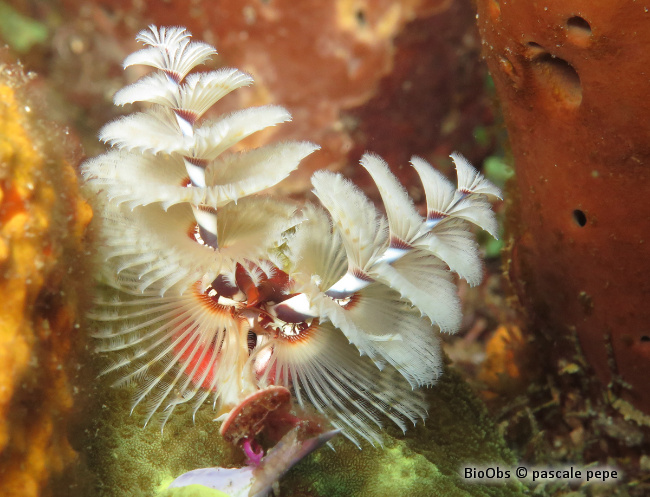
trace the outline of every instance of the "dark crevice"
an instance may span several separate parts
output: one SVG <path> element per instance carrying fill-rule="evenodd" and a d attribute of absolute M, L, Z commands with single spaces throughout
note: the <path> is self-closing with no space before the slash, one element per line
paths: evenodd
<path fill-rule="evenodd" d="M 566 108 L 577 108 L 580 104 L 582 100 L 582 87 L 578 74 L 571 64 L 566 61 L 547 52 L 544 52 L 534 57 L 532 65 L 536 78 L 540 86 L 548 91 L 549 96 L 555 100 L 561 102 Z"/>
<path fill-rule="evenodd" d="M 579 16 L 573 16 L 567 20 L 567 26 L 569 30 L 575 30 L 576 32 L 580 32 L 587 35 L 591 35 L 591 27 L 589 23 L 583 18 Z"/>
<path fill-rule="evenodd" d="M 574 220 L 578 226 L 583 227 L 587 224 L 587 219 L 585 214 L 581 209 L 577 209 L 573 211 L 573 216 Z"/>

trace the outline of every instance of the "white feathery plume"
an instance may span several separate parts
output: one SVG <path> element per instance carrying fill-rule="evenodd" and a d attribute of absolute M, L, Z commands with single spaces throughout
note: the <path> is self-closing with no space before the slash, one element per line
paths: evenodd
<path fill-rule="evenodd" d="M 158 27 L 154 25 L 150 25 L 148 28 L 141 31 L 136 35 L 136 40 L 146 45 L 163 49 L 170 48 L 190 40 L 191 34 L 185 27 L 177 26 L 170 27 L 166 26 Z"/>
<path fill-rule="evenodd" d="M 366 153 L 362 157 L 360 163 L 371 175 L 381 195 L 385 207 L 390 229 L 391 243 L 394 238 L 407 243 L 414 239 L 420 234 L 423 222 L 406 190 L 391 172 L 385 161 L 375 154 Z"/>
<path fill-rule="evenodd" d="M 387 226 L 383 217 L 379 214 L 374 206 L 358 188 L 340 175 L 325 171 L 317 171 L 312 178 L 314 192 L 324 206 L 329 212 L 344 244 L 349 261 L 350 269 L 357 269 L 363 271 L 376 261 L 387 240 Z"/>
<path fill-rule="evenodd" d="M 183 135 L 177 123 L 173 111 L 165 107 L 156 106 L 144 112 L 135 113 L 120 118 L 105 125 L 100 132 L 99 138 L 110 146 L 131 151 L 170 154 L 176 152 L 182 152 L 192 145 L 192 141 Z"/>
<path fill-rule="evenodd" d="M 135 65 L 148 65 L 163 71 L 168 76 L 177 83 L 183 80 L 186 75 L 196 66 L 202 64 L 218 52 L 211 45 L 201 42 L 190 42 L 191 34 L 184 28 L 159 29 L 154 26 L 150 26 L 149 30 L 142 30 L 135 39 L 151 47 L 139 50 L 128 56 L 123 63 L 125 68 Z"/>
<path fill-rule="evenodd" d="M 425 415 L 423 399 L 411 386 L 433 383 L 439 374 L 441 366 L 437 340 L 428 324 L 422 320 L 393 291 L 382 285 L 373 284 L 361 290 L 346 304 L 338 303 L 322 293 L 345 274 L 347 263 L 346 252 L 338 229 L 332 230 L 330 219 L 320 209 L 307 205 L 304 210 L 304 220 L 287 240 L 291 265 L 289 272 L 294 282 L 291 292 L 306 292 L 321 318 L 320 324 L 314 322 L 307 328 L 297 332 L 291 327 L 266 344 L 272 351 L 261 380 L 292 387 L 299 403 L 311 402 L 351 439 L 357 443 L 356 434 L 372 443 L 381 441 L 376 432 L 381 426 L 381 415 L 385 415 L 404 430 L 406 421 L 414 422 Z M 410 337 L 408 341 L 392 340 L 397 330 Z M 361 356 L 350 347 L 348 340 L 371 359 Z M 372 329 L 372 336 L 361 329 Z M 387 361 L 381 359 L 384 354 L 391 358 Z"/>
<path fill-rule="evenodd" d="M 248 136 L 267 127 L 276 125 L 290 120 L 290 115 L 283 107 L 269 105 L 237 111 L 215 122 L 205 122 L 194 130 L 193 135 L 184 134 L 177 121 L 175 112 L 165 107 L 155 107 L 147 111 L 135 113 L 121 118 L 106 125 L 100 132 L 100 139 L 116 148 L 143 152 L 175 154 L 208 160 L 214 159 L 221 153 Z"/>
<path fill-rule="evenodd" d="M 393 269 L 391 276 L 377 269 L 386 263 L 380 258 L 386 250 L 386 222 L 366 197 L 354 186 L 339 175 L 317 171 L 312 180 L 314 191 L 331 215 L 348 257 L 348 271 L 344 276 L 322 294 L 312 291 L 310 298 L 315 308 L 341 330 L 361 352 L 368 355 L 381 368 L 384 360 L 394 367 L 414 386 L 433 384 L 439 372 L 439 356 L 436 352 L 436 344 L 428 323 L 419 316 L 420 312 L 430 311 L 434 306 L 427 306 L 416 313 L 400 295 L 408 296 L 410 290 L 418 300 L 417 284 L 400 285 L 399 269 Z M 405 193 L 389 183 L 394 177 L 372 157 L 367 157 L 374 175 L 383 175 L 382 192 L 393 203 L 401 203 L 401 209 L 393 209 L 391 216 L 394 220 L 396 211 L 402 214 L 414 209 L 411 204 L 403 202 Z M 408 242 L 417 236 L 420 228 L 410 229 L 407 222 L 401 224 L 401 235 L 410 233 Z M 455 326 L 458 318 L 446 319 L 444 315 L 429 318 L 434 322 L 441 320 L 446 327 Z M 448 285 L 441 288 L 447 302 L 456 302 L 455 295 Z M 380 276 L 386 283 L 396 285 L 398 292 L 383 284 L 371 282 L 375 276 Z M 423 220 L 414 211 L 412 222 L 423 226 Z M 456 315 L 459 306 L 450 311 Z M 339 299 L 340 303 L 328 297 Z"/>
<path fill-rule="evenodd" d="M 144 153 L 115 149 L 111 149 L 105 153 L 89 160 L 82 164 L 81 171 L 86 182 L 95 188 L 103 190 L 109 201 L 115 205 L 124 205 L 130 209 L 142 205 L 159 202 L 168 202 L 167 206 L 186 201 L 191 201 L 195 189 L 185 187 L 188 180 L 186 169 L 181 157 L 171 155 Z"/>
<path fill-rule="evenodd" d="M 211 281 L 216 278 L 223 265 L 231 267 L 246 260 L 255 260 L 264 256 L 280 237 L 282 232 L 291 227 L 292 215 L 295 208 L 292 204 L 268 198 L 247 197 L 236 204 L 231 203 L 221 208 L 217 234 L 219 250 L 197 242 L 195 217 L 190 204 L 181 204 L 170 207 L 166 212 L 154 204 L 137 208 L 131 211 L 105 209 L 103 232 L 105 247 L 102 255 L 118 274 L 128 270 L 125 275 L 131 275 L 137 282 L 136 290 L 142 292 L 149 289 L 165 294 L 172 287 L 178 292 L 182 292 L 195 281 L 205 277 Z"/>
<path fill-rule="evenodd" d="M 348 264 L 346 254 L 338 230 L 333 231 L 330 219 L 322 209 L 310 204 L 303 206 L 300 222 L 296 227 L 294 234 L 287 237 L 287 254 L 290 264 L 286 269 L 295 282 L 293 290 L 297 292 L 305 292 L 313 282 L 323 291 L 328 289 L 345 274 Z"/>
<path fill-rule="evenodd" d="M 389 222 L 390 236 L 390 245 L 379 262 L 368 269 L 370 275 L 398 291 L 402 297 L 409 301 L 443 331 L 454 332 L 459 328 L 461 319 L 460 304 L 451 276 L 442 260 L 414 246 L 428 230 L 407 192 L 390 170 L 387 164 L 378 156 L 365 153 L 361 160 L 361 165 L 370 173 L 378 188 L 384 204 Z"/>
<path fill-rule="evenodd" d="M 141 78 L 136 82 L 117 91 L 113 97 L 113 104 L 121 106 L 138 102 L 146 102 L 172 108 L 177 107 L 177 103 L 179 99 L 179 85 L 164 74 L 160 72 L 153 72 Z"/>
<path fill-rule="evenodd" d="M 342 297 L 360 290 L 374 278 L 393 288 L 444 331 L 456 332 L 460 324 L 460 305 L 455 292 L 455 288 L 445 270 L 444 263 L 473 285 L 478 284 L 483 276 L 476 243 L 463 220 L 466 209 L 460 209 L 460 215 L 455 210 L 447 214 L 448 220 L 441 225 L 430 227 L 417 212 L 409 196 L 383 160 L 372 154 L 364 154 L 360 164 L 368 170 L 378 187 L 387 212 L 390 235 L 388 248 L 366 235 L 351 237 L 374 255 L 373 259 L 368 258 L 363 267 L 364 281 L 352 281 L 350 271 L 328 291 L 328 295 Z M 325 204 L 343 233 L 351 230 L 339 220 L 349 218 L 348 212 L 365 213 L 364 226 L 378 226 L 371 221 L 374 208 L 360 192 L 356 191 L 356 203 L 353 209 L 343 207 L 340 197 L 327 192 L 342 191 L 340 187 L 335 189 L 334 180 L 329 180 L 323 187 L 321 179 L 316 178 L 320 183 L 316 184 L 316 194 L 326 199 Z M 442 176 L 418 158 L 414 164 L 423 171 L 423 178 L 428 195 L 434 205 L 449 205 L 459 194 Z M 477 212 L 488 204 L 483 199 L 461 198 L 467 205 L 474 200 L 473 212 Z M 481 188 L 488 188 L 487 180 L 481 181 Z M 431 294 L 432 288 L 436 290 L 435 299 Z M 339 182 L 345 185 L 345 180 L 338 178 Z M 337 201 L 342 205 L 335 207 Z M 351 250 L 346 246 L 349 255 Z"/>
<path fill-rule="evenodd" d="M 414 386 L 433 384 L 440 371 L 440 359 L 437 349 L 437 339 L 433 334 L 429 322 L 425 320 L 395 291 L 381 283 L 372 283 L 356 291 L 349 299 L 335 300 L 324 294 L 343 274 L 346 248 L 339 229 L 330 232 L 329 223 L 322 213 L 318 214 L 312 210 L 309 220 L 297 226 L 295 235 L 287 242 L 290 249 L 294 266 L 290 272 L 296 283 L 292 291 L 306 293 L 318 315 L 328 319 L 364 354 L 368 355 L 381 368 L 387 362 L 400 372 Z"/>
<path fill-rule="evenodd" d="M 427 317 L 444 332 L 454 333 L 460 328 L 461 320 L 461 307 L 452 276 L 446 265 L 442 260 L 419 248 L 414 248 L 392 264 L 380 264 L 373 268 L 372 275 L 400 293 L 401 297 L 411 302 L 416 310 Z"/>
<path fill-rule="evenodd" d="M 400 298 L 398 292 L 380 283 L 372 283 L 358 292 L 343 306 L 330 299 L 324 298 L 314 298 L 313 302 L 322 315 L 339 328 L 360 351 L 371 358 L 379 368 L 383 368 L 384 360 L 401 373 L 413 388 L 435 383 L 440 374 L 442 366 L 438 338 L 434 333 L 430 324 L 415 311 L 408 302 Z"/>
<path fill-rule="evenodd" d="M 334 426 L 341 429 L 346 436 L 358 445 L 357 435 L 374 445 L 382 442 L 378 432 L 383 426 L 382 419 L 385 415 L 405 432 L 408 422 L 413 423 L 426 417 L 426 405 L 422 394 L 413 390 L 395 370 L 389 367 L 379 372 L 371 361 L 355 352 L 341 332 L 330 323 L 315 323 L 297 334 L 281 333 L 264 346 L 272 350 L 261 371 L 261 382 L 285 386 L 292 389 L 299 405 L 304 406 L 310 403 L 320 412 L 330 418 Z M 255 353 L 261 357 L 265 349 L 261 349 Z"/>
<path fill-rule="evenodd" d="M 363 354 L 370 355 L 377 364 L 383 364 L 383 360 L 370 342 L 369 337 L 350 320 L 346 314 L 341 314 L 342 306 L 324 293 L 345 275 L 349 264 L 345 249 L 339 230 L 332 230 L 331 223 L 324 212 L 312 206 L 305 206 L 306 219 L 296 226 L 295 233 L 286 240 L 289 264 L 287 270 L 293 281 L 290 292 L 306 295 L 310 307 L 307 312 L 329 319 L 344 333 L 348 340 L 358 348 Z"/>
<path fill-rule="evenodd" d="M 137 298 L 122 294 L 116 299 L 99 301 L 98 311 L 90 317 L 104 325 L 94 336 L 101 340 L 98 351 L 122 354 L 121 359 L 116 360 L 101 373 L 106 374 L 128 367 L 128 373 L 122 375 L 115 385 L 127 384 L 136 380 L 138 387 L 132 407 L 146 401 L 146 425 L 159 408 L 163 405 L 165 421 L 177 404 L 196 399 L 194 411 L 204 402 L 200 398 L 207 385 L 217 398 L 226 392 L 232 375 L 233 360 L 240 356 L 238 349 L 247 349 L 246 336 L 248 329 L 246 323 L 235 320 L 229 307 L 218 303 L 195 285 L 192 291 L 183 296 Z"/>
<path fill-rule="evenodd" d="M 229 93 L 252 82 L 251 77 L 233 68 L 191 74 L 192 69 L 217 53 L 211 45 L 192 41 L 186 28 L 151 26 L 136 38 L 147 46 L 126 58 L 125 67 L 141 63 L 159 70 L 116 93 L 115 104 L 146 102 L 150 107 L 107 124 L 99 135 L 113 149 L 81 166 L 83 175 L 97 193 L 101 214 L 100 280 L 105 292 L 92 316 L 99 324 L 100 351 L 119 357 L 104 372 L 123 376 L 115 383 L 137 385 L 134 406 L 145 405 L 147 423 L 157 412 L 163 425 L 179 403 L 193 401 L 195 412 L 211 395 L 218 414 L 225 414 L 248 396 L 273 384 L 290 388 L 300 406 L 312 405 L 355 442 L 381 443 L 379 432 L 385 417 L 405 430 L 407 424 L 427 417 L 422 393 L 412 388 L 434 384 L 441 372 L 441 356 L 435 327 L 451 333 L 460 326 L 460 308 L 451 270 L 475 285 L 482 278 L 477 246 L 469 227 L 472 223 L 496 234 L 496 225 L 488 199 L 501 193 L 460 156 L 452 155 L 458 171 L 458 189 L 419 158 L 412 159 L 426 189 L 428 217 L 421 218 L 406 191 L 381 158 L 367 153 L 360 162 L 374 178 L 386 209 L 387 219 L 358 188 L 341 176 L 323 171 L 313 174 L 314 192 L 326 210 L 307 204 L 298 211 L 295 203 L 257 195 L 287 177 L 317 146 L 307 142 L 286 142 L 235 152 L 241 139 L 292 118 L 284 108 L 271 105 L 240 110 L 213 120 L 203 120 L 204 112 Z"/>
<path fill-rule="evenodd" d="M 377 212 L 374 206 L 359 189 L 340 175 L 324 171 L 317 171 L 312 178 L 313 191 L 329 212 L 345 247 L 348 259 L 348 270 L 343 277 L 328 289 L 328 295 L 334 298 L 343 298 L 363 288 L 372 282 L 372 278 L 368 275 L 368 269 L 378 260 L 387 242 L 387 224 L 385 218 Z"/>
<path fill-rule="evenodd" d="M 480 173 L 475 169 L 471 165 L 467 159 L 460 154 L 452 152 L 451 157 L 457 169 L 458 181 L 458 189 L 462 192 L 468 194 L 480 194 L 487 195 L 502 199 L 500 190 L 490 182 Z"/>
<path fill-rule="evenodd" d="M 142 100 L 153 105 L 148 110 L 118 119 L 104 127 L 99 137 L 114 147 L 112 151 L 83 165 L 84 175 L 100 195 L 102 211 L 103 265 L 98 278 L 121 296 L 119 302 L 101 301 L 95 318 L 102 323 L 103 351 L 127 353 L 108 370 L 126 372 L 120 382 L 139 384 L 135 405 L 146 403 L 148 421 L 157 410 L 163 409 L 163 424 L 177 403 L 196 398 L 196 409 L 213 392 L 215 405 L 228 409 L 257 388 L 247 369 L 249 317 L 237 316 L 244 303 L 222 297 L 212 284 L 234 288 L 233 297 L 241 299 L 242 292 L 237 288 L 236 269 L 244 264 L 257 285 L 274 273 L 266 259 L 295 221 L 293 203 L 249 196 L 276 184 L 296 168 L 299 161 L 318 147 L 308 143 L 285 143 L 221 157 L 222 153 L 252 133 L 291 119 L 286 109 L 275 106 L 248 109 L 194 126 L 204 112 L 226 94 L 253 81 L 249 76 L 234 69 L 225 69 L 188 76 L 189 71 L 217 51 L 207 44 L 191 42 L 185 28 L 152 28 L 139 34 L 138 40 L 150 46 L 128 57 L 124 65 L 145 64 L 163 71 L 145 77 L 115 95 L 118 105 Z M 214 309 L 220 309 L 221 321 L 214 321 Z"/>
<path fill-rule="evenodd" d="M 283 232 L 293 227 L 296 206 L 292 203 L 275 198 L 258 196 L 252 196 L 242 199 L 237 203 L 229 203 L 220 210 L 223 219 L 219 224 L 219 234 L 222 245 L 219 249 L 232 259 L 241 257 L 252 259 L 259 258 L 262 253 L 266 255 L 270 249 L 275 247 L 276 242 L 280 239 Z"/>
<path fill-rule="evenodd" d="M 146 102 L 158 104 L 174 109 L 182 109 L 186 115 L 191 115 L 194 121 L 200 118 L 206 111 L 227 94 L 241 87 L 250 85 L 253 81 L 251 76 L 232 68 L 225 68 L 220 70 L 203 73 L 190 74 L 180 86 L 162 73 L 153 73 L 122 89 L 115 94 L 114 99 L 115 105 L 124 105 L 136 102 Z"/>
<path fill-rule="evenodd" d="M 206 73 L 196 73 L 188 75 L 183 85 L 179 87 L 179 97 L 176 101 L 174 107 L 195 113 L 195 119 L 199 118 L 211 107 L 224 96 L 236 89 L 252 84 L 253 80 L 251 76 L 233 68 L 227 68 Z"/>
<path fill-rule="evenodd" d="M 205 187 L 187 188 L 188 175 L 183 159 L 176 155 L 168 155 L 132 152 L 114 149 L 83 164 L 82 173 L 85 179 L 105 191 L 108 198 L 117 205 L 123 204 L 129 208 L 159 202 L 164 210 L 177 203 L 207 204 L 217 208 L 276 185 L 296 169 L 303 158 L 319 148 L 310 142 L 282 142 L 240 152 L 223 155 L 208 164 L 205 168 Z"/>
<path fill-rule="evenodd" d="M 411 163 L 418 173 L 423 183 L 427 202 L 427 221 L 431 227 L 447 218 L 457 218 L 464 219 L 490 233 L 493 237 L 497 237 L 497 223 L 493 212 L 487 199 L 488 195 L 501 199 L 499 190 L 470 166 L 467 160 L 458 155 L 451 155 L 457 165 L 459 177 L 459 186 L 457 190 L 445 176 L 419 157 L 412 157 Z M 479 190 L 474 192 L 470 189 L 475 180 Z"/>
<path fill-rule="evenodd" d="M 209 160 L 213 160 L 226 150 L 245 138 L 256 132 L 291 120 L 291 115 L 283 108 L 279 106 L 269 105 L 268 106 L 256 107 L 236 111 L 225 117 L 213 122 L 207 122 L 195 129 L 194 136 L 187 148 L 178 152 L 188 156 Z"/>
<path fill-rule="evenodd" d="M 482 279 L 482 265 L 477 244 L 467 222 L 462 219 L 452 218 L 444 223 L 437 224 L 429 233 L 415 243 L 416 246 L 427 250 L 441 259 L 455 272 L 472 286 L 479 284 Z"/>
<path fill-rule="evenodd" d="M 296 169 L 302 160 L 320 147 L 309 142 L 282 142 L 219 157 L 206 167 L 206 189 L 205 200 L 200 201 L 212 204 L 221 205 L 229 201 L 236 201 L 240 198 L 262 191 L 275 185 L 287 177 L 292 171 Z"/>
<path fill-rule="evenodd" d="M 123 291 L 136 294 L 152 293 L 158 295 L 165 295 L 169 292 L 181 294 L 188 288 L 207 273 L 217 275 L 222 265 L 226 262 L 221 254 L 210 247 L 198 243 L 193 239 L 196 223 L 190 205 L 181 205 L 171 208 L 166 213 L 154 205 L 137 208 L 132 212 L 117 209 L 105 208 L 102 229 L 103 245 L 100 257 L 105 260 L 104 267 L 112 270 L 116 278 L 106 282 Z"/>
<path fill-rule="evenodd" d="M 434 168 L 424 160 L 414 155 L 411 159 L 411 164 L 420 177 L 424 189 L 427 205 L 427 211 L 428 217 L 445 215 L 457 198 L 457 191 L 455 187 L 441 172 Z"/>

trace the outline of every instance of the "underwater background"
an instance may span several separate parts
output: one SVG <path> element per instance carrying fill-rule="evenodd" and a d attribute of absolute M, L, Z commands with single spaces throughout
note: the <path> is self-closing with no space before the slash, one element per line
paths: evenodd
<path fill-rule="evenodd" d="M 358 161 L 366 149 L 382 155 L 418 205 L 424 204 L 424 193 L 415 172 L 405 164 L 416 153 L 453 177 L 449 153 L 459 151 L 504 191 L 505 201 L 494 205 L 503 227 L 499 242 L 479 233 L 485 260 L 484 283 L 474 288 L 459 282 L 464 316 L 461 332 L 443 339 L 448 362 L 439 383 L 427 390 L 428 419 L 404 433 L 386 423 L 383 446 L 357 448 L 342 437 L 303 460 L 280 481 L 279 494 L 292 496 L 647 495 L 650 491 L 650 389 L 649 279 L 650 250 L 646 238 L 650 230 L 648 110 L 650 15 L 642 3 L 621 0 L 524 2 L 488 0 L 330 1 L 69 1 L 0 2 L 0 93 L 0 494 L 10 496 L 224 495 L 212 490 L 163 490 L 174 477 L 198 467 L 244 465 L 243 455 L 222 440 L 209 405 L 193 416 L 179 407 L 162 432 L 154 426 L 143 429 L 141 413 L 130 415 L 132 394 L 97 377 L 105 363 L 93 353 L 92 323 L 84 317 L 91 305 L 96 234 L 88 228 L 93 212 L 78 179 L 79 163 L 104 151 L 97 130 L 124 111 L 112 105 L 113 93 L 143 73 L 122 71 L 123 58 L 137 48 L 134 35 L 149 24 L 182 25 L 219 50 L 211 65 L 237 67 L 254 76 L 256 83 L 219 103 L 219 113 L 253 105 L 280 104 L 292 112 L 292 122 L 247 138 L 250 148 L 276 140 L 309 140 L 322 146 L 272 192 L 295 199 L 311 198 L 309 177 L 320 168 L 341 172 L 377 202 L 380 195 Z M 552 481 L 469 482 L 462 474 L 463 467 L 519 467 L 616 467 L 622 476 L 606 485 Z"/>

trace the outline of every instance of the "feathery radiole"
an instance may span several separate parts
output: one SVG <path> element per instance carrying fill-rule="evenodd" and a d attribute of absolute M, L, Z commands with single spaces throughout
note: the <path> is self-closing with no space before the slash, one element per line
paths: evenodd
<path fill-rule="evenodd" d="M 460 307 L 452 272 L 475 285 L 481 280 L 481 263 L 470 225 L 475 225 L 495 235 L 497 230 L 489 199 L 501 193 L 458 154 L 452 156 L 458 172 L 457 188 L 421 158 L 411 159 L 426 192 L 427 215 L 424 219 L 386 163 L 376 155 L 366 153 L 360 161 L 377 184 L 387 215 L 380 212 L 358 188 L 338 174 L 320 170 L 312 178 L 315 193 L 324 208 L 259 194 L 286 178 L 317 146 L 308 142 L 282 142 L 246 150 L 238 143 L 253 133 L 290 120 L 290 114 L 282 107 L 272 105 L 243 109 L 214 119 L 203 117 L 214 104 L 234 90 L 252 84 L 252 77 L 235 69 L 192 72 L 217 52 L 210 44 L 194 42 L 185 27 L 150 27 L 136 37 L 146 47 L 127 57 L 124 66 L 149 65 L 155 70 L 114 95 L 117 106 L 143 101 L 144 109 L 106 124 L 99 136 L 112 148 L 83 165 L 83 175 L 96 193 L 101 229 L 101 292 L 92 316 L 98 323 L 99 349 L 112 360 L 103 373 L 115 375 L 117 384 L 136 384 L 133 408 L 144 403 L 147 424 L 157 412 L 163 425 L 178 404 L 193 401 L 195 411 L 211 397 L 218 416 L 225 417 L 247 397 L 275 385 L 288 388 L 299 406 L 315 408 L 353 441 L 381 442 L 379 431 L 386 417 L 402 428 L 427 416 L 421 387 L 434 384 L 442 370 L 437 330 L 454 333 L 460 325 Z"/>

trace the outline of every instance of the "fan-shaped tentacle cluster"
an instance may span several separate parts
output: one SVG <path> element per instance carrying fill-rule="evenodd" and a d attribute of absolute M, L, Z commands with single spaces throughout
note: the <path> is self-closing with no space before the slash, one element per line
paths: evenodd
<path fill-rule="evenodd" d="M 314 191 L 325 209 L 309 204 L 303 206 L 258 194 L 281 181 L 318 147 L 308 142 L 278 143 L 254 149 L 232 150 L 248 135 L 291 119 L 286 109 L 275 106 L 249 108 L 210 120 L 203 116 L 221 98 L 253 80 L 236 69 L 191 72 L 217 52 L 211 45 L 192 41 L 185 28 L 151 28 L 137 35 L 145 47 L 126 58 L 125 67 L 141 63 L 157 70 L 115 94 L 116 105 L 145 102 L 146 108 L 107 124 L 99 135 L 112 149 L 84 164 L 82 173 L 97 194 L 101 215 L 102 295 L 92 316 L 98 323 L 99 349 L 112 359 L 105 372 L 118 375 L 117 384 L 136 384 L 135 406 L 146 405 L 147 421 L 158 412 L 164 423 L 178 404 L 191 401 L 196 411 L 209 397 L 222 415 L 251 393 L 276 384 L 291 389 L 298 404 L 311 406 L 327 416 L 353 440 L 380 441 L 378 431 L 386 417 L 403 428 L 427 416 L 423 395 L 415 388 L 433 384 L 442 370 L 435 327 L 451 333 L 459 328 L 460 312 L 452 271 L 476 285 L 481 277 L 480 261 L 470 227 L 475 224 L 494 235 L 497 227 L 487 198 L 500 192 L 459 156 L 453 156 L 458 172 L 458 188 L 419 157 L 411 161 L 423 181 L 427 199 L 427 217 L 421 217 L 405 190 L 379 157 L 366 153 L 361 162 L 375 180 L 386 209 L 385 216 L 350 182 L 330 172 L 317 172 L 313 178 Z"/>

